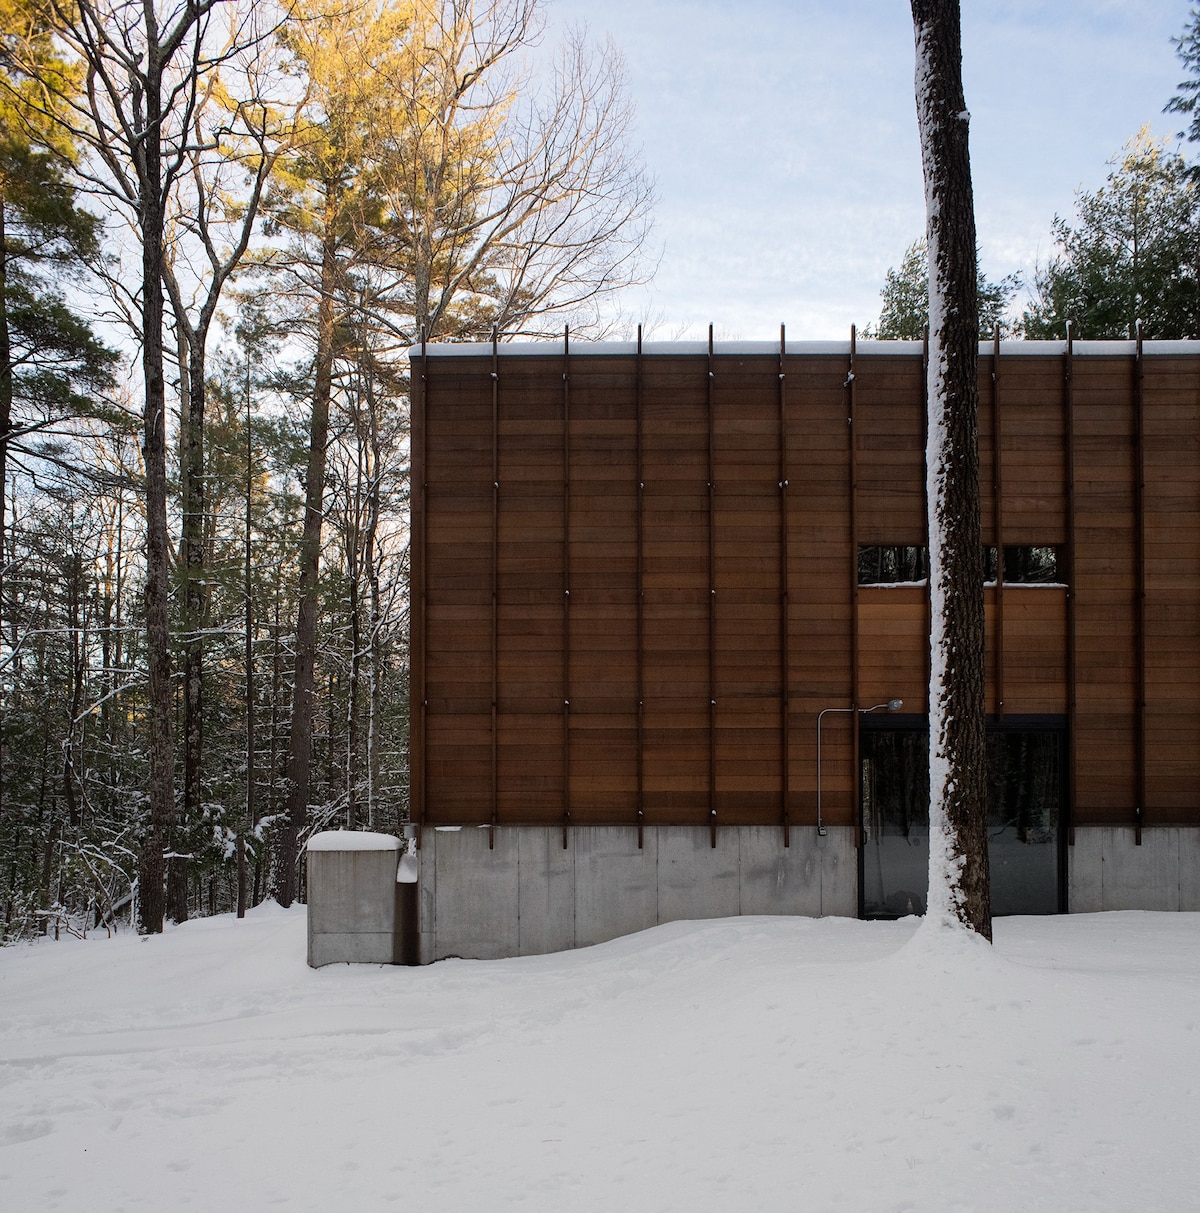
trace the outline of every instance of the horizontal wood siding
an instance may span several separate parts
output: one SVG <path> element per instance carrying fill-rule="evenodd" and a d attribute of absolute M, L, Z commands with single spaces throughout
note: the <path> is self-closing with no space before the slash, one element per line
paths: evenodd
<path fill-rule="evenodd" d="M 1076 759 L 1076 801 L 1083 821 L 1133 825 L 1132 809 L 1136 801 L 1136 704 L 1137 670 L 1135 636 L 1136 549 L 1134 497 L 1135 454 L 1134 360 L 1123 358 L 1074 358 L 1076 653 L 1077 670 Z"/>
<path fill-rule="evenodd" d="M 816 716 L 823 709 L 903 698 L 907 712 L 925 711 L 927 646 L 924 587 L 860 587 L 855 615 L 851 540 L 848 357 L 785 354 L 786 495 L 780 491 L 780 357 L 714 355 L 711 364 L 712 506 L 709 497 L 709 358 L 701 354 L 643 356 L 641 518 L 639 531 L 637 360 L 633 355 L 501 356 L 497 361 L 498 516 L 493 550 L 492 358 L 439 354 L 413 364 L 424 378 L 426 408 L 414 410 L 414 451 L 424 455 L 424 492 L 415 494 L 414 628 L 415 776 L 424 782 L 415 812 L 430 824 L 553 823 L 601 823 L 637 821 L 640 766 L 646 824 L 708 824 L 711 805 L 719 823 L 781 825 L 785 770 L 791 826 L 815 824 Z M 1144 553 L 1146 824 L 1200 822 L 1200 354 L 1144 358 L 1145 545 L 1137 544 L 1135 358 L 1076 354 L 1073 369 L 1076 733 L 1076 824 L 1134 824 L 1140 647 L 1136 633 L 1139 550 Z M 1063 357 L 1024 355 L 980 358 L 983 541 L 995 543 L 993 370 L 1000 372 L 1003 544 L 1068 543 Z M 925 542 L 921 358 L 859 353 L 854 366 L 858 542 L 913 546 Z M 1002 672 L 1006 715 L 1067 713 L 1068 587 L 1005 585 L 1001 636 L 995 588 L 986 589 L 989 706 Z M 829 825 L 853 825 L 857 811 L 851 719 L 839 712 L 822 726 L 822 815 Z M 569 377 L 569 434 L 564 434 L 564 366 Z M 496 641 L 492 646 L 492 570 L 496 573 Z M 860 680 L 852 686 L 851 651 L 856 637 Z M 783 679 L 785 624 L 789 667 Z"/>
<path fill-rule="evenodd" d="M 1200 360 L 1156 357 L 1143 360 L 1146 542 L 1146 606 L 1145 610 L 1147 778 L 1147 825 L 1197 822 L 1200 790 L 1196 767 L 1200 748 Z"/>

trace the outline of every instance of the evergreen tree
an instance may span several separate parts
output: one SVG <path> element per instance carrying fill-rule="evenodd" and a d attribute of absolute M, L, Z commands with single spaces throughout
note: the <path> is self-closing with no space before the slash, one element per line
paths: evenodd
<path fill-rule="evenodd" d="M 4 551 L 5 517 L 10 459 L 41 445 L 63 419 L 99 410 L 117 356 L 96 339 L 89 324 L 70 308 L 58 287 L 59 279 L 97 256 L 97 220 L 77 206 L 75 191 L 63 173 L 75 150 L 55 120 L 54 94 L 78 88 L 78 76 L 60 57 L 54 45 L 51 11 L 37 0 L 0 0 L 0 201 L 0 638 L 9 622 L 3 581 L 11 553 Z M 4 724 L 0 713 L 0 814 L 4 813 Z"/>
<path fill-rule="evenodd" d="M 281 160 L 272 221 L 294 241 L 278 263 L 277 292 L 307 299 L 309 307 L 292 325 L 312 342 L 310 436 L 294 664 L 294 697 L 287 773 L 288 807 L 278 827 L 274 877 L 276 895 L 285 906 L 295 897 L 298 847 L 309 816 L 312 751 L 319 685 L 317 663 L 321 556 L 331 425 L 353 397 L 341 380 L 369 368 L 373 384 L 386 382 L 388 359 L 422 338 L 480 338 L 497 325 L 507 336 L 545 330 L 548 316 L 593 321 L 596 300 L 639 279 L 652 192 L 628 146 L 629 115 L 619 63 L 612 54 L 593 55 L 579 39 L 567 45 L 541 93 L 529 86 L 524 55 L 540 33 L 539 0 L 360 0 L 351 6 L 308 0 L 282 35 L 296 74 L 306 81 L 308 103 L 294 149 Z M 353 586 L 359 560 L 366 583 L 378 554 L 359 547 L 371 525 L 366 520 L 346 551 Z M 379 332 L 371 344 L 356 339 L 355 332 L 368 316 Z M 354 692 L 345 719 L 358 718 L 357 673 L 346 672 Z M 363 622 L 361 602 L 350 618 Z"/>
<path fill-rule="evenodd" d="M 1200 142 L 1200 9 L 1190 8 L 1188 24 L 1178 38 L 1172 39 L 1177 55 L 1187 72 L 1186 78 L 1177 85 L 1179 92 L 1170 99 L 1163 112 L 1181 113 L 1190 119 L 1186 130 L 1178 132 L 1178 138 L 1193 142 Z M 1190 171 L 1195 175 L 1199 166 L 1192 166 Z"/>
<path fill-rule="evenodd" d="M 121 0 L 75 0 L 69 5 L 53 0 L 61 38 L 83 66 L 87 85 L 78 101 L 62 95 L 58 104 L 69 113 L 70 132 L 90 153 L 85 166 L 88 183 L 132 219 L 140 245 L 140 273 L 132 290 L 141 352 L 146 551 L 144 609 L 149 695 L 150 825 L 141 845 L 139 923 L 146 933 L 161 932 L 167 907 L 164 884 L 168 851 L 176 823 L 174 752 L 174 695 L 170 631 L 170 589 L 171 545 L 168 531 L 167 408 L 164 337 L 164 273 L 169 245 L 169 205 L 178 179 L 187 166 L 193 138 L 191 123 L 204 69 L 210 63 L 209 28 L 218 0 L 149 0 L 144 5 Z"/>
<path fill-rule="evenodd" d="M 922 340 L 928 321 L 929 294 L 927 241 L 920 237 L 906 250 L 899 268 L 889 268 L 881 294 L 881 312 L 876 325 L 864 328 L 864 336 L 887 340 Z M 987 336 L 998 331 L 1004 336 L 1016 327 L 1006 317 L 1007 310 L 1020 285 L 1020 275 L 1007 275 L 995 283 L 978 270 L 977 281 L 980 333 Z"/>
<path fill-rule="evenodd" d="M 1025 336 L 1034 339 L 1064 338 L 1068 320 L 1077 336 L 1093 339 L 1131 337 L 1139 320 L 1146 338 L 1174 339 L 1200 336 L 1200 188 L 1182 158 L 1144 128 L 1126 146 L 1104 185 L 1094 192 L 1078 192 L 1074 223 L 1057 216 L 1053 224 L 1057 254 L 1035 277 L 1035 298 L 1022 317 Z"/>
<path fill-rule="evenodd" d="M 922 152 L 931 271 L 927 465 L 929 478 L 930 632 L 930 819 L 929 896 L 926 921 L 930 928 L 961 925 L 991 940 L 987 818 L 984 601 L 978 465 L 978 323 L 975 225 L 968 142 L 968 120 L 961 75 L 961 21 L 958 0 L 911 0 L 916 46 L 916 100 Z"/>

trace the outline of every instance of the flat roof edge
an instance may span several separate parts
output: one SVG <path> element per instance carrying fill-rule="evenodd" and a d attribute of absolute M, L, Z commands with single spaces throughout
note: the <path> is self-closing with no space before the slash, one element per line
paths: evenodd
<path fill-rule="evenodd" d="M 492 357 L 493 347 L 490 341 L 476 342 L 441 342 L 410 346 L 409 357 Z M 564 356 L 564 344 L 561 338 L 538 341 L 502 342 L 495 347 L 498 357 Z M 636 341 L 570 341 L 569 352 L 572 357 L 634 356 L 638 350 Z M 887 341 L 868 339 L 856 341 L 856 356 L 922 356 L 924 343 L 916 341 Z M 1061 356 L 1067 352 L 1066 341 L 1034 341 L 1008 340 L 1000 342 L 1000 356 Z M 1137 346 L 1133 340 L 1074 341 L 1072 351 L 1075 357 L 1134 356 Z M 780 343 L 765 341 L 715 341 L 712 350 L 714 356 L 779 356 Z M 706 356 L 709 351 L 708 341 L 686 341 L 642 342 L 642 353 L 648 356 Z M 850 341 L 788 341 L 784 352 L 794 356 L 850 356 Z M 1144 341 L 1144 356 L 1200 356 L 1200 340 Z M 992 341 L 980 341 L 980 356 L 992 355 L 994 348 Z"/>

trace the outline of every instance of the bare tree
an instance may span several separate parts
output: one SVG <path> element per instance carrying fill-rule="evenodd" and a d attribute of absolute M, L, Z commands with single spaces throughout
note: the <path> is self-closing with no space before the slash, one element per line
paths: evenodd
<path fill-rule="evenodd" d="M 168 618 L 170 544 L 167 523 L 166 429 L 167 413 L 163 336 L 164 233 L 169 195 L 185 163 L 187 137 L 207 56 L 204 47 L 209 18 L 217 0 L 183 0 L 164 6 L 127 0 L 80 0 L 70 5 L 54 3 L 64 40 L 85 65 L 84 101 L 74 106 L 73 131 L 91 153 L 84 176 L 133 217 L 141 244 L 140 315 L 147 544 L 145 601 L 149 695 L 150 770 L 150 830 L 142 845 L 140 865 L 140 926 L 147 932 L 161 931 L 164 914 L 164 849 L 175 819 L 174 787 L 173 703 Z"/>
<path fill-rule="evenodd" d="M 52 0 L 61 41 L 84 70 L 80 96 L 60 91 L 46 109 L 85 151 L 75 172 L 82 184 L 125 215 L 139 246 L 141 266 L 136 285 L 113 284 L 141 347 L 146 518 L 146 611 L 150 748 L 150 824 L 141 859 L 141 923 L 144 930 L 160 930 L 165 910 L 175 917 L 186 916 L 186 874 L 180 862 L 173 865 L 169 906 L 163 902 L 163 848 L 175 839 L 173 703 L 168 613 L 171 548 L 167 522 L 167 394 L 164 340 L 164 282 L 170 286 L 178 334 L 187 353 L 181 371 L 181 393 L 185 400 L 185 561 L 190 573 L 198 557 L 192 529 L 201 525 L 204 505 L 196 503 L 204 396 L 204 348 L 216 305 L 230 271 L 244 252 L 263 180 L 269 169 L 267 108 L 258 93 L 236 102 L 220 69 L 236 64 L 241 84 L 256 78 L 244 55 L 263 43 L 260 20 L 247 8 L 205 0 Z M 194 238 L 206 259 L 193 278 L 194 292 L 181 285 L 180 239 Z M 189 775 L 198 768 L 198 676 L 189 681 Z M 240 172 L 250 180 L 235 202 L 227 189 L 229 172 Z M 233 227 L 233 239 L 219 247 L 215 232 Z M 189 619 L 195 606 L 193 587 L 188 585 Z M 192 187 L 185 202 L 177 194 L 185 183 Z"/>
<path fill-rule="evenodd" d="M 388 125 L 379 130 L 380 181 L 386 202 L 385 255 L 397 279 L 391 302 L 405 339 L 478 337 L 495 327 L 509 336 L 560 327 L 564 314 L 578 331 L 596 322 L 601 299 L 644 280 L 653 188 L 632 145 L 633 121 L 620 54 L 610 42 L 595 48 L 578 32 L 570 34 L 541 77 L 531 77 L 523 54 L 540 32 L 539 0 L 494 0 L 482 5 L 466 0 L 428 0 L 416 6 L 413 31 L 399 51 L 379 65 L 398 104 L 383 116 Z"/>
<path fill-rule="evenodd" d="M 181 561 L 184 576 L 183 688 L 184 708 L 184 781 L 182 815 L 185 826 L 199 818 L 202 797 L 204 632 L 206 621 L 204 443 L 208 339 L 224 288 L 248 250 L 266 183 L 289 137 L 285 107 L 269 95 L 278 83 L 273 56 L 275 21 L 250 7 L 228 7 L 228 23 L 192 110 L 178 186 L 171 198 L 170 246 L 162 268 L 178 339 L 180 384 Z M 177 922 L 187 918 L 187 871 L 184 856 L 173 857 L 168 869 L 167 915 Z"/>
<path fill-rule="evenodd" d="M 930 874 L 927 919 L 932 925 L 961 924 L 991 939 L 987 822 L 983 578 L 978 473 L 977 412 L 978 307 L 976 281 L 976 243 L 968 142 L 968 121 L 961 76 L 961 32 L 958 0 L 912 0 L 916 53 L 916 99 L 925 185 L 929 266 L 928 489 L 931 615 L 930 732 Z"/>
<path fill-rule="evenodd" d="M 537 0 L 421 0 L 403 6 L 384 0 L 365 0 L 356 6 L 315 7 L 286 33 L 297 71 L 307 76 L 312 103 L 310 131 L 288 163 L 290 189 L 275 212 L 279 224 L 297 236 L 285 271 L 315 298 L 311 419 L 285 819 L 278 830 L 274 870 L 275 894 L 285 906 L 294 898 L 298 839 L 307 814 L 314 712 L 318 581 L 334 362 L 347 329 L 346 307 L 362 298 L 355 276 L 368 265 L 387 280 L 372 291 L 371 314 L 389 327 L 396 353 L 426 335 L 465 339 L 501 326 L 508 335 L 539 330 L 551 314 L 595 322 L 597 301 L 642 278 L 652 190 L 629 146 L 630 118 L 619 61 L 610 46 L 597 55 L 578 37 L 568 42 L 543 88 L 530 78 L 522 58 L 540 32 Z"/>

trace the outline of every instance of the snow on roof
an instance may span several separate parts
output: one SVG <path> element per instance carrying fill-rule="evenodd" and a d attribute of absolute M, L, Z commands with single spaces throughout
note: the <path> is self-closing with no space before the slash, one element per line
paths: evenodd
<path fill-rule="evenodd" d="M 380 833 L 360 831 L 337 830 L 323 832 L 313 835 L 307 845 L 307 851 L 376 851 L 399 850 L 405 845 L 403 840 L 394 836 Z"/>
<path fill-rule="evenodd" d="M 492 342 L 479 342 L 440 342 L 410 347 L 409 356 L 492 357 Z M 498 342 L 495 353 L 501 357 L 564 356 L 564 340 L 557 338 L 537 341 Z M 922 356 L 922 341 L 890 341 L 859 339 L 855 344 L 856 356 Z M 1003 340 L 1000 344 L 1001 356 L 1052 356 L 1066 353 L 1066 341 Z M 637 353 L 637 342 L 623 341 L 592 342 L 573 340 L 569 344 L 570 356 L 630 356 Z M 713 347 L 713 356 L 778 356 L 779 341 L 715 341 Z M 1075 341 L 1072 346 L 1074 356 L 1133 356 L 1137 348 L 1133 340 Z M 707 356 L 708 341 L 642 342 L 642 353 L 651 356 Z M 802 356 L 850 356 L 850 342 L 840 341 L 788 341 L 785 353 Z M 1144 341 L 1143 355 L 1200 355 L 1200 340 Z M 991 355 L 994 343 L 987 339 L 979 344 L 980 355 Z"/>
<path fill-rule="evenodd" d="M 498 356 L 562 356 L 564 351 L 562 338 L 535 341 L 499 342 L 496 348 Z M 568 350 L 572 356 L 629 356 L 637 353 L 637 343 L 633 341 L 613 341 L 591 342 L 571 339 Z M 683 341 L 643 341 L 642 352 L 647 355 L 662 356 L 688 356 L 707 355 L 709 346 L 706 340 Z M 714 355 L 778 355 L 779 341 L 716 341 L 713 348 Z M 492 356 L 492 342 L 465 342 L 461 343 L 431 343 L 424 350 L 430 356 Z M 834 355 L 848 352 L 850 343 L 841 341 L 810 341 L 787 344 L 787 353 L 822 354 Z M 866 344 L 895 346 L 898 353 L 906 353 L 909 343 L 896 342 L 882 343 L 859 343 L 860 350 Z M 420 356 L 423 348 L 417 344 L 408 351 L 411 357 Z M 920 353 L 920 343 L 916 344 L 916 352 Z"/>

